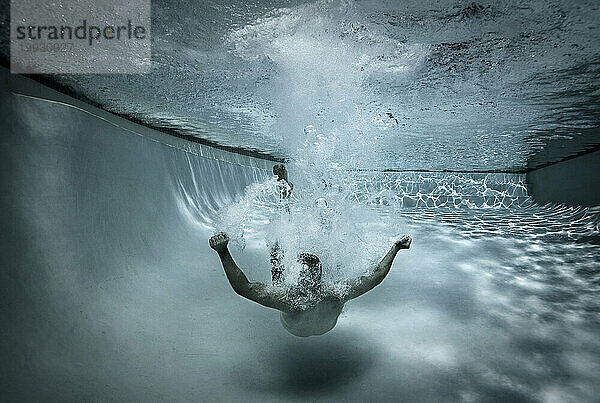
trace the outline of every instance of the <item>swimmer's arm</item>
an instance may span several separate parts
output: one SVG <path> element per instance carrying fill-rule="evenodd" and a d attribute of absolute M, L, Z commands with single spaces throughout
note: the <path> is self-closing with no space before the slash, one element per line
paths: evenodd
<path fill-rule="evenodd" d="M 393 262 L 399 250 L 409 248 L 412 240 L 407 236 L 404 237 L 394 243 L 394 244 L 388 252 L 383 258 L 371 274 L 366 276 L 361 276 L 356 283 L 352 285 L 346 294 L 345 299 L 346 301 L 357 297 L 369 291 L 381 283 L 388 274 L 391 268 Z"/>
<path fill-rule="evenodd" d="M 285 303 L 285 292 L 280 288 L 258 282 L 251 282 L 249 285 L 249 293 L 245 297 L 263 306 L 276 309 L 284 312 L 290 310 L 289 304 Z"/>
<path fill-rule="evenodd" d="M 218 253 L 227 277 L 234 291 L 239 295 L 267 307 L 285 311 L 288 307 L 283 301 L 285 295 L 283 291 L 275 287 L 266 285 L 259 282 L 250 282 L 242 270 L 238 267 L 233 258 L 227 249 Z"/>

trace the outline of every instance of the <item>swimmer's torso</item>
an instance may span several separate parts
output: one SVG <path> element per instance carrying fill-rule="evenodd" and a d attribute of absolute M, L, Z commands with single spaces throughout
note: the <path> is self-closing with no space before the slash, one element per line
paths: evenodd
<path fill-rule="evenodd" d="M 329 331 L 336 325 L 338 317 L 342 311 L 343 307 L 343 303 L 337 298 L 325 298 L 313 306 L 307 309 L 288 312 L 281 312 L 280 316 L 282 324 L 288 331 L 294 335 L 304 337 L 323 334 Z"/>

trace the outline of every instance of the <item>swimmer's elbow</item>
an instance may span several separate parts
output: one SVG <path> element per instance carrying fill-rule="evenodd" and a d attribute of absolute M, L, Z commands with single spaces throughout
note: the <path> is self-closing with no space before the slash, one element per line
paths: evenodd
<path fill-rule="evenodd" d="M 236 294 L 243 297 L 248 298 L 251 291 L 250 283 L 248 282 L 244 282 L 246 283 L 240 283 L 232 284 L 232 288 Z"/>
<path fill-rule="evenodd" d="M 366 276 L 362 276 L 353 287 L 350 287 L 350 289 L 346 295 L 346 300 L 350 300 L 358 297 L 370 291 L 377 286 L 382 283 L 384 279 L 386 274 L 375 271 L 372 275 Z"/>
<path fill-rule="evenodd" d="M 246 291 L 243 287 L 233 287 L 234 292 L 238 295 L 244 297 L 246 297 L 247 292 Z"/>
<path fill-rule="evenodd" d="M 283 295 L 277 292 L 271 287 L 259 282 L 255 282 L 253 283 L 249 283 L 249 289 L 248 294 L 244 295 L 243 296 L 261 305 L 266 307 L 284 311 L 288 308 L 284 301 Z"/>
<path fill-rule="evenodd" d="M 239 295 L 243 297 L 251 300 L 257 302 L 262 299 L 264 292 L 264 288 L 265 288 L 264 284 L 256 282 L 252 283 L 248 281 L 247 283 L 238 285 L 237 287 L 234 287 L 234 291 Z"/>

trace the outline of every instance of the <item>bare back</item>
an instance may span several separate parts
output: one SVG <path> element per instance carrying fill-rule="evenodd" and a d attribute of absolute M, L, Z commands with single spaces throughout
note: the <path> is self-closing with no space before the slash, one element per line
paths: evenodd
<path fill-rule="evenodd" d="M 292 334 L 296 336 L 305 337 L 316 335 L 321 335 L 329 331 L 335 327 L 338 318 L 342 311 L 344 304 L 341 299 L 333 297 L 324 297 L 310 308 L 301 310 L 289 310 L 280 312 L 280 318 L 283 326 Z"/>

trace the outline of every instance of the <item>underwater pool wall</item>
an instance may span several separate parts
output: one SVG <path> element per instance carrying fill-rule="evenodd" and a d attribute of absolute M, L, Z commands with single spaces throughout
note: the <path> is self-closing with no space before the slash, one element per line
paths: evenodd
<path fill-rule="evenodd" d="M 179 266 L 198 266 L 196 270 L 208 270 L 199 259 L 207 243 L 182 212 L 190 201 L 199 211 L 210 211 L 233 201 L 246 186 L 269 175 L 273 162 L 216 149 L 175 137 L 138 125 L 62 94 L 2 68 L 0 72 L 0 120 L 2 128 L 0 147 L 1 180 L 0 243 L 1 280 L 0 305 L 3 327 L 1 348 L 4 398 L 14 396 L 15 400 L 52 400 L 58 396 L 85 400 L 85 396 L 68 386 L 92 375 L 94 365 L 110 365 L 114 358 L 95 356 L 101 346 L 119 345 L 110 341 L 115 329 L 106 327 L 106 313 L 90 313 L 111 292 L 107 286 L 130 274 L 143 283 L 155 273 L 166 273 L 155 283 L 158 291 L 168 273 L 179 272 Z M 106 303 L 131 309 L 132 304 L 117 293 Z M 182 188 L 194 190 L 194 201 L 185 200 Z M 149 304 L 153 293 L 142 287 Z M 102 389 L 92 394 L 111 399 Z M 172 311 L 167 316 L 179 317 L 180 312 Z M 137 315 L 153 314 L 142 310 Z"/>
<path fill-rule="evenodd" d="M 600 151 L 593 151 L 533 170 L 527 174 L 527 184 L 528 192 L 538 204 L 555 203 L 562 203 L 572 206 L 595 206 L 600 205 Z M 597 140 L 600 140 L 600 130 L 597 130 Z"/>

